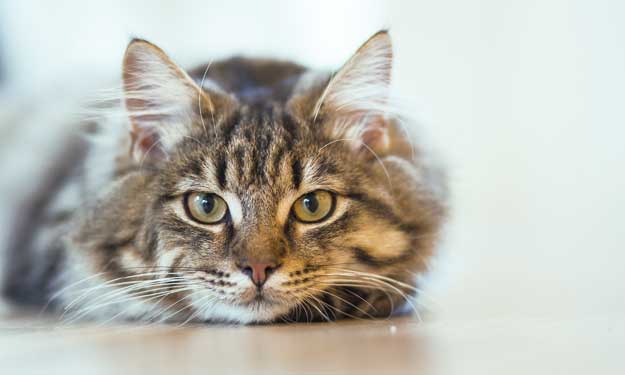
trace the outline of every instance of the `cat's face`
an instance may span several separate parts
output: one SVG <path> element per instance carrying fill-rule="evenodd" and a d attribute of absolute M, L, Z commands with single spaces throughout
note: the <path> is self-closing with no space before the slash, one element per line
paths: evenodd
<path fill-rule="evenodd" d="M 345 93 L 328 91 L 326 81 L 293 93 L 291 99 L 283 103 L 247 104 L 217 92 L 200 104 L 199 109 L 175 135 L 151 131 L 145 134 L 135 130 L 135 148 L 139 149 L 139 163 L 151 163 L 126 176 L 110 194 L 110 200 L 101 215 L 121 215 L 102 227 L 83 229 L 83 233 L 128 231 L 132 239 L 113 255 L 100 256 L 100 265 L 111 273 L 111 278 L 148 271 L 164 278 L 171 277 L 173 288 L 185 285 L 169 299 L 195 318 L 248 322 L 272 321 L 278 319 L 321 319 L 337 317 L 388 315 L 408 295 L 413 294 L 414 276 L 425 269 L 443 214 L 443 207 L 421 166 L 414 159 L 395 121 L 351 110 L 345 113 L 332 102 L 320 104 L 319 100 L 344 100 Z M 140 124 L 147 116 L 141 113 L 134 119 Z"/>
<path fill-rule="evenodd" d="M 306 123 L 278 109 L 267 112 L 243 108 L 216 128 L 216 134 L 199 132 L 181 144 L 176 156 L 167 165 L 158 185 L 162 186 L 161 196 L 153 199 L 159 202 L 146 220 L 154 223 L 163 257 L 171 262 L 160 265 L 201 270 L 195 276 L 205 281 L 206 291 L 196 294 L 200 304 L 204 295 L 238 316 L 245 316 L 244 320 L 271 319 L 286 313 L 311 295 L 324 300 L 324 293 L 334 282 L 349 284 L 344 270 L 372 272 L 380 274 L 415 271 L 414 249 L 418 244 L 414 239 L 420 225 L 413 210 L 424 210 L 407 201 L 399 208 L 397 200 L 405 186 L 415 183 L 399 161 L 386 163 L 388 177 L 378 162 L 354 153 L 346 142 L 335 142 L 314 129 L 321 124 Z"/>

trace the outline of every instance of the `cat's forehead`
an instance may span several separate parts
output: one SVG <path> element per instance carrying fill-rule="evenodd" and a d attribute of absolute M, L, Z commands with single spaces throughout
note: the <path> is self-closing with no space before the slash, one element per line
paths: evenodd
<path fill-rule="evenodd" d="M 281 105 L 261 103 L 242 106 L 217 125 L 214 140 L 215 145 L 229 151 L 236 144 L 261 151 L 280 145 L 288 146 L 293 152 L 293 146 L 305 140 L 312 141 L 311 130 L 307 122 L 294 116 Z"/>
<path fill-rule="evenodd" d="M 178 190 L 203 190 L 213 192 L 229 192 L 250 200 L 260 195 L 270 200 L 296 192 L 318 188 L 333 188 L 340 189 L 344 182 L 341 177 L 344 173 L 335 151 L 341 147 L 324 147 L 328 142 L 321 132 L 317 132 L 308 123 L 297 118 L 279 106 L 266 106 L 244 107 L 230 116 L 213 129 L 201 130 L 195 139 L 187 139 L 182 146 L 177 185 Z"/>
<path fill-rule="evenodd" d="M 307 131 L 305 124 L 297 120 L 287 112 L 276 106 L 244 107 L 222 125 L 220 135 L 216 139 L 216 146 L 222 152 L 211 153 L 205 156 L 215 164 L 215 175 L 222 187 L 232 190 L 248 190 L 255 187 L 280 187 L 288 182 L 283 177 L 291 175 L 291 183 L 297 184 L 302 172 L 302 159 L 306 158 L 307 148 L 302 139 L 312 140 L 304 135 Z"/>

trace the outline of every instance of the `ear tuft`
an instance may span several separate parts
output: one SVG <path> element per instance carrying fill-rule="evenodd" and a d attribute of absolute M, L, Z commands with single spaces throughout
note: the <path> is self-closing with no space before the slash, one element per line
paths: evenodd
<path fill-rule="evenodd" d="M 339 70 L 332 78 L 317 103 L 314 110 L 314 117 L 321 111 L 322 106 L 329 107 L 326 109 L 335 111 L 342 115 L 379 110 L 386 104 L 391 79 L 393 54 L 390 36 L 387 31 L 380 31 L 369 38 Z"/>
<path fill-rule="evenodd" d="M 176 65 L 160 48 L 142 39 L 133 39 L 128 46 L 123 61 L 123 84 L 125 105 L 131 124 L 131 130 L 133 142 L 133 153 L 142 159 L 149 157 L 163 157 L 188 132 L 188 128 L 197 114 L 197 108 L 201 105 L 210 106 L 210 102 L 204 93 L 183 70 Z"/>
<path fill-rule="evenodd" d="M 391 38 L 387 31 L 380 31 L 368 39 L 330 80 L 314 108 L 312 116 L 315 120 L 320 114 L 331 123 L 330 136 L 337 138 L 353 137 L 354 148 L 358 149 L 365 145 L 372 151 L 378 154 L 384 154 L 389 146 L 388 133 L 389 97 L 392 69 L 393 52 Z"/>

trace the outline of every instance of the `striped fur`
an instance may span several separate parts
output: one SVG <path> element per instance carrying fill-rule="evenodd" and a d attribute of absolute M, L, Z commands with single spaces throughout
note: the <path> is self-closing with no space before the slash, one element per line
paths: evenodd
<path fill-rule="evenodd" d="M 69 321 L 87 318 L 104 320 L 268 322 L 336 319 L 354 317 L 385 317 L 397 311 L 418 292 L 417 277 L 426 270 L 446 214 L 444 179 L 405 134 L 406 120 L 394 113 L 388 96 L 392 55 L 390 36 L 381 31 L 364 44 L 347 64 L 331 77 L 288 62 L 234 58 L 186 72 L 176 66 L 161 50 L 145 41 L 133 41 L 127 50 L 123 103 L 104 109 L 99 130 L 120 129 L 106 147 L 93 145 L 87 157 L 81 160 L 83 173 L 71 182 L 82 186 L 82 193 L 55 232 L 25 246 L 39 247 L 37 251 L 14 250 L 14 257 L 30 271 L 10 275 L 6 293 L 16 301 L 53 304 Z M 203 225 L 189 218 L 184 208 L 184 197 L 190 192 L 206 192 L 220 195 L 230 207 L 226 219 L 215 225 Z M 320 189 L 336 194 L 336 206 L 329 219 L 307 225 L 294 219 L 291 208 L 300 195 Z M 279 266 L 259 290 L 237 265 L 243 258 L 274 260 Z M 42 261 L 27 256 L 44 252 L 52 259 L 52 271 L 34 276 Z M 38 279 L 35 287 L 22 282 L 25 277 Z"/>

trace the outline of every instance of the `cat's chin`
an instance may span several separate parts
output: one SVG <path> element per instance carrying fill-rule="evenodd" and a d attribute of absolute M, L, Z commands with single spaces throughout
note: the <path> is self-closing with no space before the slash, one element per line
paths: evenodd
<path fill-rule="evenodd" d="M 208 321 L 234 323 L 244 324 L 265 323 L 273 322 L 280 317 L 288 313 L 290 309 L 288 305 L 269 300 L 265 298 L 257 298 L 250 301 L 235 304 L 227 302 L 216 302 L 207 310 L 202 314 L 197 315 L 203 320 Z"/>

